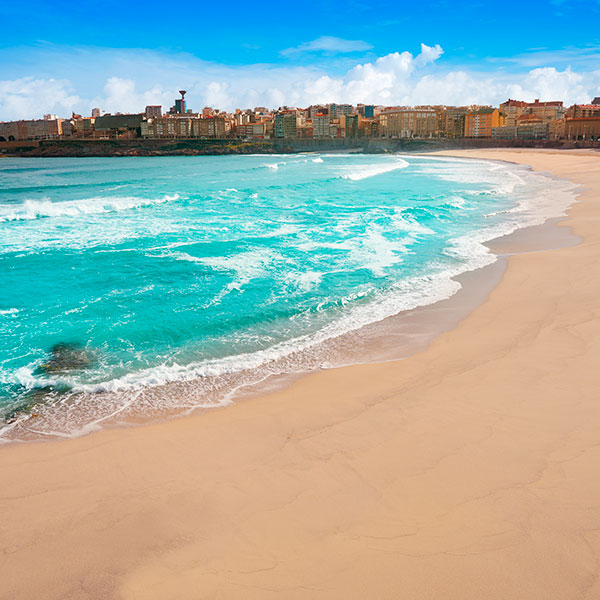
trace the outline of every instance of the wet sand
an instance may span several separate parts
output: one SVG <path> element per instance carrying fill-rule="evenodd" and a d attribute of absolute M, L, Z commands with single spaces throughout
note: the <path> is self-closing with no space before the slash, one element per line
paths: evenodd
<path fill-rule="evenodd" d="M 160 424 L 106 430 L 73 440 L 10 445 L 0 448 L 0 599 L 116 598 L 133 599 L 264 598 L 567 599 L 600 597 L 600 404 L 598 400 L 600 348 L 600 153 L 489 150 L 452 152 L 457 155 L 519 162 L 583 184 L 586 188 L 564 222 L 582 243 L 537 253 L 521 239 L 525 253 L 508 256 L 502 279 L 481 305 L 424 350 L 404 360 L 324 370 L 299 379 L 286 389 L 225 408 Z"/>

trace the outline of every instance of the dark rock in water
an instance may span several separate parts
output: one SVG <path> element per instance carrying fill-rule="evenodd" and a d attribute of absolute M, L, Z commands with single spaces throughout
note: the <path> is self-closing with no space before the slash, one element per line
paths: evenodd
<path fill-rule="evenodd" d="M 67 343 L 58 343 L 51 348 L 50 353 L 50 359 L 39 367 L 40 371 L 48 373 L 53 372 L 61 372 L 82 369 L 88 367 L 92 362 L 92 356 L 84 347 L 77 344 Z"/>

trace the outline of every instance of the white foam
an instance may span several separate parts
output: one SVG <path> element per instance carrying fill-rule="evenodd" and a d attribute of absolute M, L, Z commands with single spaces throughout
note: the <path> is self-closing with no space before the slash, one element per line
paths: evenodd
<path fill-rule="evenodd" d="M 399 169 L 403 169 L 409 166 L 408 162 L 401 158 L 397 158 L 392 162 L 388 162 L 380 164 L 357 165 L 352 167 L 355 171 L 342 175 L 341 177 L 348 180 L 357 181 L 394 171 Z"/>
<path fill-rule="evenodd" d="M 15 308 L 9 308 L 11 309 L 1 310 L 0 311 L 0 315 L 5 316 L 12 316 L 16 315 L 19 311 L 19 309 Z"/>
<path fill-rule="evenodd" d="M 37 200 L 26 200 L 18 206 L 10 205 L 0 205 L 0 222 L 27 220 L 32 220 L 45 217 L 56 217 L 65 216 L 69 217 L 135 209 L 146 206 L 159 204 L 179 199 L 179 194 L 161 196 L 160 198 L 118 197 L 95 197 L 69 201 L 53 202 L 49 199 Z"/>

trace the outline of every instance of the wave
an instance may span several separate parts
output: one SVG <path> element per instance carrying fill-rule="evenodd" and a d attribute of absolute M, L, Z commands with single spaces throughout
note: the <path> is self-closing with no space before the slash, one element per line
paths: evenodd
<path fill-rule="evenodd" d="M 409 166 L 408 162 L 401 158 L 397 158 L 394 162 L 381 164 L 369 165 L 363 165 L 355 167 L 359 170 L 340 176 L 344 179 L 355 181 L 361 180 L 400 169 L 403 169 Z"/>
<path fill-rule="evenodd" d="M 179 199 L 179 194 L 161 196 L 160 198 L 118 197 L 96 197 L 58 202 L 53 202 L 49 199 L 39 200 L 25 200 L 21 205 L 15 206 L 0 205 L 0 222 L 31 220 L 40 218 L 65 216 L 70 217 L 135 209 L 141 207 L 155 205 Z"/>
<path fill-rule="evenodd" d="M 399 313 L 448 298 L 461 288 L 456 276 L 494 262 L 498 258 L 483 244 L 487 241 L 562 214 L 573 200 L 572 194 L 560 194 L 573 191 L 572 185 L 553 181 L 550 187 L 546 176 L 526 172 L 523 177 L 527 185 L 523 195 L 514 197 L 519 206 L 496 213 L 506 215 L 504 220 L 462 235 L 457 231 L 447 244 L 444 254 L 457 260 L 427 263 L 426 274 L 397 281 L 385 292 L 371 286 L 368 294 L 358 290 L 340 299 L 326 296 L 316 309 L 319 313 L 333 306 L 340 310 L 331 314 L 331 321 L 308 333 L 303 326 L 305 314 L 299 313 L 299 327 L 285 341 L 254 351 L 192 362 L 171 360 L 117 377 L 113 374 L 81 382 L 52 376 L 43 379 L 33 374 L 34 364 L 16 373 L 10 382 L 28 388 L 67 384 L 73 393 L 82 395 L 81 406 L 88 412 L 82 419 L 80 433 L 85 433 L 92 426 L 125 410 L 135 401 L 138 408 L 145 412 L 188 409 L 208 405 L 207 386 L 213 386 L 214 405 L 229 402 L 232 395 L 244 385 L 255 383 L 273 374 L 288 373 L 331 364 L 328 356 L 324 362 L 318 348 L 323 343 Z M 394 229 L 405 232 L 405 239 L 389 240 L 374 217 L 362 235 L 336 242 L 318 239 L 292 240 L 293 245 L 306 252 L 328 247 L 344 250 L 348 257 L 347 268 L 370 268 L 376 276 L 383 275 L 387 268 L 403 261 L 412 239 L 436 233 L 420 221 L 415 211 L 427 211 L 426 207 L 413 204 L 413 208 L 395 208 L 393 214 L 386 217 Z M 241 290 L 253 280 L 280 273 L 284 258 L 274 250 L 242 251 L 230 256 L 194 256 L 182 250 L 189 242 L 180 241 L 147 251 L 169 250 L 157 255 L 200 265 L 205 268 L 230 274 L 220 291 L 209 302 L 216 303 L 234 290 Z M 309 292 L 321 284 L 323 274 L 320 270 L 307 272 L 291 263 L 285 275 L 287 285 Z M 395 170 L 407 166 L 395 161 L 383 164 L 354 166 L 351 175 L 363 175 L 357 180 L 380 174 L 372 169 Z M 460 210 L 472 202 L 456 195 L 448 197 L 448 205 Z M 64 416 L 63 425 L 53 427 L 57 431 L 74 431 L 73 414 Z M 342 224 L 347 228 L 365 219 L 364 213 L 357 213 Z M 48 419 L 62 419 L 63 410 L 52 413 L 48 408 Z M 518 181 L 501 170 L 502 176 L 511 184 Z M 100 400 L 93 397 L 93 393 L 109 394 Z M 176 389 L 159 387 L 167 384 L 180 385 Z M 359 297 L 369 301 L 354 302 Z M 235 193 L 232 187 L 225 192 Z M 0 443 L 3 434 L 0 426 Z M 232 353 L 236 344 L 232 341 Z"/>

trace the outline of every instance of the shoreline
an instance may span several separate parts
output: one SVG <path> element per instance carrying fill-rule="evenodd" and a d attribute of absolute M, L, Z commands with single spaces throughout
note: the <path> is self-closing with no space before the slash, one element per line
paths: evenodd
<path fill-rule="evenodd" d="M 600 141 L 546 140 L 495 140 L 484 138 L 283 138 L 255 139 L 221 138 L 136 138 L 127 140 L 111 139 L 104 140 L 94 139 L 66 138 L 59 139 L 0 142 L 0 157 L 62 158 L 124 157 L 195 156 L 221 156 L 243 154 L 295 154 L 305 152 L 358 151 L 366 153 L 429 152 L 471 149 L 484 150 L 493 148 L 516 149 L 520 148 L 553 149 L 565 149 L 582 148 L 586 150 L 600 149 Z"/>
<path fill-rule="evenodd" d="M 284 390 L 237 404 L 233 408 L 145 426 L 103 430 L 88 436 L 47 444 L 11 444 L 0 448 L 3 559 L 0 574 L 6 590 L 0 598 L 198 598 L 337 597 L 420 598 L 595 598 L 600 592 L 597 569 L 600 553 L 600 488 L 596 475 L 600 459 L 596 427 L 600 413 L 596 398 L 600 329 L 596 300 L 600 284 L 596 274 L 599 209 L 593 204 L 600 192 L 600 156 L 577 153 L 502 150 L 462 152 L 460 156 L 497 159 L 498 155 L 585 184 L 585 189 L 562 222 L 583 240 L 581 244 L 555 250 L 510 255 L 506 272 L 484 302 L 425 349 L 407 359 L 324 370 L 303 377 Z"/>
<path fill-rule="evenodd" d="M 539 251 L 573 245 L 578 239 L 565 228 L 556 227 L 563 217 L 549 217 L 539 225 L 522 225 L 513 231 L 479 243 L 495 256 L 492 263 L 482 266 L 466 266 L 467 270 L 449 278 L 460 286 L 448 297 L 432 301 L 371 322 L 286 355 L 262 365 L 260 376 L 253 379 L 251 371 L 242 369 L 222 376 L 223 382 L 217 382 L 222 397 L 208 397 L 188 405 L 170 405 L 169 396 L 198 395 L 194 385 L 203 381 L 202 377 L 171 381 L 129 392 L 131 400 L 120 397 L 127 392 L 114 393 L 104 392 L 36 404 L 0 429 L 0 444 L 43 442 L 78 438 L 101 430 L 160 423 L 230 406 L 242 400 L 284 390 L 299 379 L 322 370 L 405 359 L 427 348 L 437 337 L 452 329 L 486 299 L 491 291 L 499 282 L 506 267 L 506 255 L 526 251 Z M 577 193 L 574 189 L 564 194 L 572 195 L 570 206 L 577 201 Z M 94 404 L 107 405 L 105 412 L 97 411 Z M 495 163 L 516 166 L 515 162 L 494 160 Z M 87 415 L 89 409 L 97 414 Z M 545 174 L 550 183 L 553 178 Z"/>

